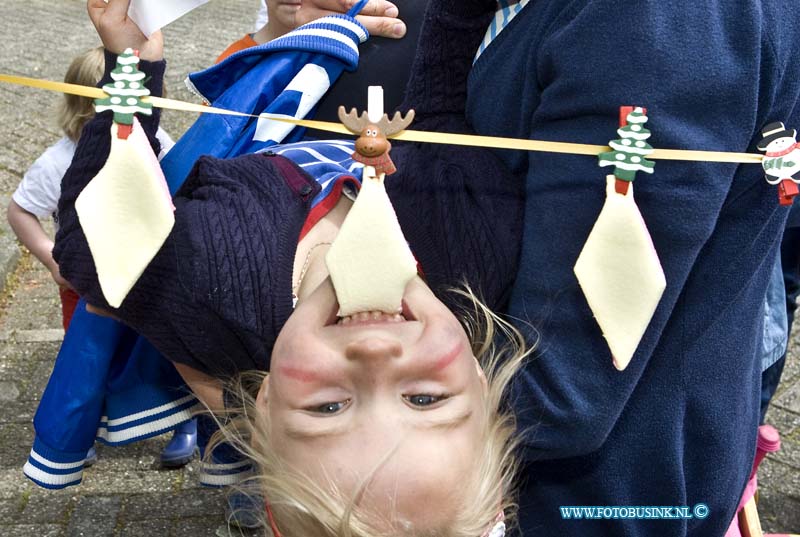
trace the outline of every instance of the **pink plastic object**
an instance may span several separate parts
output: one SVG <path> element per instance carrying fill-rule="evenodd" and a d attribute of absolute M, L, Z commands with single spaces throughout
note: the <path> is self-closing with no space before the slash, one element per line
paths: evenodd
<path fill-rule="evenodd" d="M 761 425 L 758 430 L 757 449 L 750 478 L 755 475 L 761 462 L 768 453 L 773 453 L 779 450 L 781 445 L 779 432 L 772 425 Z"/>
<path fill-rule="evenodd" d="M 769 425 L 764 425 L 759 427 L 757 439 L 757 449 L 750 478 L 746 486 L 735 515 L 724 537 L 742 537 L 743 535 L 739 523 L 739 514 L 745 506 L 755 494 L 757 487 L 757 479 L 756 477 L 757 469 L 767 453 L 772 453 L 780 450 L 780 436 L 777 430 L 773 427 Z M 777 534 L 763 537 L 783 537 L 781 534 Z M 786 537 L 793 537 L 790 534 Z"/>

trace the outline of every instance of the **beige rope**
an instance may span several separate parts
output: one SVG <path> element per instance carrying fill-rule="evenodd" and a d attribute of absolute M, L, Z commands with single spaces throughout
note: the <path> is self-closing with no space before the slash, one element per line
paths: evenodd
<path fill-rule="evenodd" d="M 410 130 L 404 130 L 391 137 L 396 140 L 481 147 L 595 156 L 611 149 L 606 146 L 497 137 L 457 134 Z M 224 109 L 157 97 L 146 97 L 142 100 L 160 108 L 197 113 L 206 113 L 246 117 L 258 117 L 339 134 L 352 135 L 350 131 L 340 123 L 306 120 L 301 120 L 286 116 L 265 114 L 254 115 Z M 759 154 L 711 151 L 656 149 L 646 158 L 656 160 L 672 160 L 750 164 L 762 164 L 763 156 Z M 108 95 L 98 88 L 11 75 L 0 74 L 0 82 L 94 98 L 104 98 Z"/>

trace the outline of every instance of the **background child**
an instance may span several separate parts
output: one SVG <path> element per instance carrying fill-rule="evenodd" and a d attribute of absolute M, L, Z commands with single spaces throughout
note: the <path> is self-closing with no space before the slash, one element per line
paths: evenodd
<path fill-rule="evenodd" d="M 44 230 L 39 219 L 52 217 L 57 230 L 58 225 L 57 206 L 61 188 L 61 180 L 72 160 L 81 131 L 86 122 L 94 116 L 93 99 L 65 94 L 57 113 L 57 123 L 65 135 L 45 150 L 27 171 L 12 197 L 7 210 L 8 221 L 20 242 L 49 270 L 59 289 L 62 306 L 62 321 L 64 329 L 68 327 L 79 298 L 67 281 L 61 277 L 58 267 L 52 256 L 53 241 Z M 104 58 L 102 46 L 86 51 L 74 59 L 67 70 L 64 81 L 68 83 L 90 86 L 96 85 L 104 72 Z M 175 144 L 168 134 L 160 128 L 157 135 L 162 147 L 160 158 Z"/>
<path fill-rule="evenodd" d="M 390 35 L 375 33 L 376 27 L 369 27 L 371 38 L 359 46 L 359 67 L 353 72 L 345 71 L 320 100 L 314 113 L 309 119 L 338 122 L 337 110 L 341 104 L 347 109 L 362 106 L 366 99 L 366 88 L 371 85 L 381 85 L 384 89 L 384 106 L 387 111 L 395 111 L 401 103 L 415 54 L 423 17 L 428 0 L 392 0 L 402 19 L 394 20 L 402 27 Z M 227 47 L 217 59 L 217 64 L 235 53 L 245 49 L 263 44 L 276 37 L 286 30 L 285 17 L 276 11 L 281 7 L 262 0 L 256 23 L 256 32 L 247 34 Z M 314 139 L 335 138 L 329 133 L 312 129 L 307 131 L 307 138 Z M 314 6 L 306 6 L 308 12 L 313 11 Z M 268 16 L 269 11 L 275 11 L 272 17 Z"/>
<path fill-rule="evenodd" d="M 79 299 L 78 295 L 60 274 L 58 265 L 52 257 L 53 241 L 43 228 L 40 218 L 52 217 L 57 231 L 58 225 L 57 205 L 61 192 L 61 181 L 71 162 L 84 125 L 95 115 L 93 99 L 65 94 L 58 108 L 57 123 L 65 135 L 46 150 L 27 171 L 12 197 L 7 210 L 8 221 L 20 242 L 50 271 L 53 279 L 58 286 L 62 307 L 62 322 L 64 330 L 68 328 Z M 103 47 L 96 47 L 86 51 L 71 62 L 64 79 L 68 83 L 94 87 L 102 77 L 105 67 Z M 178 427 L 169 443 L 160 455 L 163 466 L 178 467 L 186 464 L 194 457 L 196 441 L 196 424 L 192 421 Z M 175 143 L 163 129 L 158 129 L 157 137 L 161 145 L 160 159 Z M 87 455 L 87 461 L 90 465 L 97 459 L 93 447 Z"/>

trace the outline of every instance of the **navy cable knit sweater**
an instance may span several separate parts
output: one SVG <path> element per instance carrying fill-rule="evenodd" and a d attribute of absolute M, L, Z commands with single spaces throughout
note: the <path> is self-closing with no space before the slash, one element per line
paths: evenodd
<path fill-rule="evenodd" d="M 291 270 L 299 234 L 309 209 L 309 203 L 319 188 L 316 182 L 285 158 L 260 153 L 227 160 L 202 157 L 174 198 L 176 222 L 171 235 L 115 314 L 151 341 L 170 360 L 183 363 L 220 378 L 250 369 L 268 369 L 272 344 L 291 311 Z M 502 308 L 507 301 L 517 266 L 522 212 L 522 186 L 490 152 L 464 148 L 415 144 L 398 144 L 391 154 L 400 171 L 387 180 L 387 187 L 403 229 L 432 289 L 446 302 L 456 308 L 455 297 L 446 290 L 466 280 L 492 308 Z M 426 51 L 425 60 L 415 64 L 406 104 L 418 110 L 417 128 L 465 132 L 464 110 L 467 75 L 474 50 L 488 22 L 486 15 L 453 27 L 447 10 L 429 12 L 420 49 Z M 63 179 L 59 211 L 61 223 L 53 253 L 62 273 L 90 303 L 108 309 L 98 283 L 94 265 L 74 208 L 75 197 L 103 166 L 110 147 L 111 113 L 101 113 L 84 128 L 73 163 Z M 152 94 L 159 95 L 165 63 L 140 62 L 140 68 L 150 76 Z M 160 114 L 140 119 L 152 142 Z M 446 79 L 430 65 L 452 65 Z M 113 57 L 107 59 L 108 72 L 115 64 Z"/>

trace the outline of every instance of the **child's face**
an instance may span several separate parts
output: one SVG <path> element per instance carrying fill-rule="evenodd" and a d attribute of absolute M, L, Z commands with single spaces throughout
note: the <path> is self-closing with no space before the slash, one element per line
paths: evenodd
<path fill-rule="evenodd" d="M 468 337 L 452 313 L 440 302 L 418 277 L 408 285 L 404 299 L 404 311 L 408 320 L 399 322 L 389 317 L 337 325 L 336 313 L 338 308 L 330 279 L 299 304 L 278 337 L 272 356 L 271 371 L 258 396 L 259 406 L 268 413 L 271 442 L 286 461 L 322 484 L 330 479 L 349 499 L 365 478 L 377 469 L 359 505 L 393 523 L 411 522 L 416 528 L 435 527 L 445 523 L 461 499 L 458 493 L 466 488 L 481 440 L 485 411 L 483 403 L 487 381 L 471 353 Z"/>

